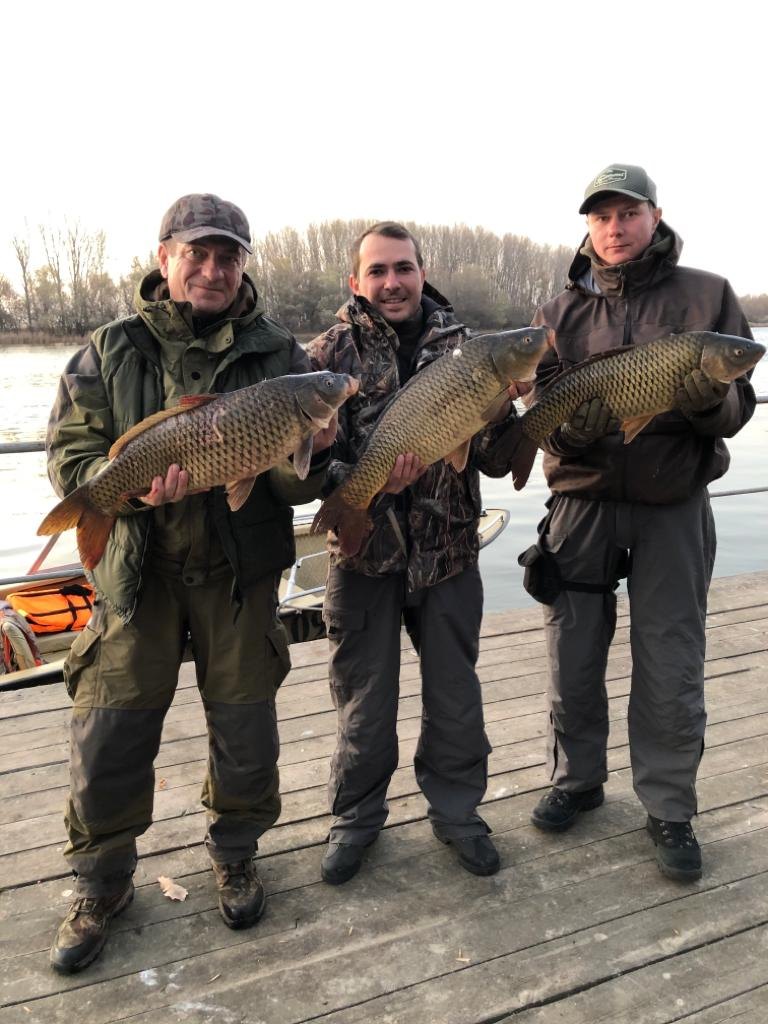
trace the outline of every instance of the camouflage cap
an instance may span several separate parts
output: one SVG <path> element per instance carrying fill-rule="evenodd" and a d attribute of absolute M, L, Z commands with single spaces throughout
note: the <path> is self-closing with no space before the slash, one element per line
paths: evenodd
<path fill-rule="evenodd" d="M 579 209 L 579 214 L 586 214 L 602 195 L 618 193 L 642 201 L 650 201 L 655 207 L 657 204 L 655 184 L 642 167 L 635 165 L 613 164 L 605 168 L 590 182 L 585 191 L 583 201 Z"/>
<path fill-rule="evenodd" d="M 240 244 L 248 254 L 252 253 L 249 223 L 244 213 L 238 206 L 215 195 L 207 194 L 188 194 L 176 200 L 163 217 L 160 229 L 159 239 L 162 243 L 172 237 L 185 243 L 205 236 L 223 236 L 234 240 Z"/>

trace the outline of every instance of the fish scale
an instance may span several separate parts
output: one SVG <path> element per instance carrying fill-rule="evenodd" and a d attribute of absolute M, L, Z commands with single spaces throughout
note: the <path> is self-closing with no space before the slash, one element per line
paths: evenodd
<path fill-rule="evenodd" d="M 568 420 L 583 403 L 599 395 L 616 419 L 623 420 L 670 408 L 675 394 L 687 374 L 700 364 L 706 337 L 705 332 L 673 335 L 647 343 L 608 353 L 578 365 L 562 374 L 543 390 L 540 396 L 522 417 L 521 426 L 524 433 L 538 442 Z"/>
<path fill-rule="evenodd" d="M 412 452 L 427 466 L 449 452 L 457 441 L 475 433 L 486 426 L 481 414 L 505 385 L 493 368 L 488 352 L 470 341 L 454 354 L 440 358 L 416 375 L 384 413 L 360 459 L 340 489 L 346 503 L 355 508 L 367 507 L 372 496 L 384 487 L 398 454 Z"/>
<path fill-rule="evenodd" d="M 506 397 L 506 388 L 514 381 L 530 381 L 541 357 L 553 340 L 553 333 L 545 326 L 470 338 L 454 351 L 440 356 L 417 373 L 396 395 L 376 424 L 361 455 L 344 480 L 323 504 L 313 520 L 312 532 L 328 529 L 336 531 L 344 554 L 353 555 L 359 550 L 370 526 L 366 511 L 375 497 L 385 487 L 398 455 L 415 454 L 426 467 L 444 458 L 462 469 L 465 448 L 472 436 L 483 429 Z"/>
<path fill-rule="evenodd" d="M 72 492 L 49 513 L 38 528 L 38 535 L 54 534 L 76 526 L 78 547 L 84 567 L 91 569 L 99 563 L 116 516 L 126 511 L 126 499 L 148 493 L 155 477 L 165 477 L 170 465 L 176 464 L 189 474 L 188 493 L 226 484 L 229 507 L 236 512 L 247 499 L 256 477 L 294 453 L 294 467 L 302 478 L 308 470 L 313 435 L 328 425 L 335 411 L 360 385 L 348 375 L 324 371 L 273 378 L 217 397 L 195 396 L 181 410 L 173 409 L 152 415 L 121 436 L 109 452 L 109 462 L 92 478 Z"/>
<path fill-rule="evenodd" d="M 158 423 L 129 442 L 117 459 L 110 463 L 92 480 L 91 499 L 103 511 L 116 511 L 121 505 L 123 495 L 148 490 L 153 477 L 165 475 L 169 464 L 176 463 L 189 472 L 189 490 L 205 489 L 220 483 L 265 471 L 277 446 L 288 452 L 293 451 L 309 427 L 295 415 L 295 388 L 274 379 L 267 390 L 257 385 L 224 395 L 203 406 L 196 406 Z"/>
<path fill-rule="evenodd" d="M 718 382 L 730 382 L 749 372 L 764 354 L 766 348 L 753 340 L 703 330 L 669 335 L 644 344 L 609 350 L 594 356 L 566 370 L 541 390 L 520 420 L 520 439 L 510 462 L 515 489 L 520 490 L 529 478 L 538 447 L 556 428 L 568 422 L 579 407 L 595 398 L 600 398 L 624 431 L 624 443 L 630 443 L 654 416 L 674 409 L 685 378 L 696 369 Z"/>

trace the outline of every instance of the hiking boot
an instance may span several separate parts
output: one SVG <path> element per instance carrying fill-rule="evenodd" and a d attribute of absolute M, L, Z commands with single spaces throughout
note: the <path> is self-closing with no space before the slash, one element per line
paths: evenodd
<path fill-rule="evenodd" d="M 700 847 L 693 831 L 690 821 L 678 822 L 660 820 L 648 814 L 646 828 L 656 847 L 656 859 L 660 871 L 668 878 L 679 881 L 694 881 L 700 879 L 702 874 L 702 860 Z"/>
<path fill-rule="evenodd" d="M 321 877 L 327 883 L 333 885 L 340 885 L 351 879 L 359 870 L 363 862 L 366 846 L 358 844 L 344 844 L 329 842 L 321 863 Z"/>
<path fill-rule="evenodd" d="M 488 876 L 497 873 L 500 868 L 500 860 L 499 855 L 492 841 L 488 835 L 457 838 L 440 836 L 433 828 L 434 835 L 441 843 L 451 846 L 456 854 L 459 864 L 471 873 L 480 876 Z"/>
<path fill-rule="evenodd" d="M 570 792 L 554 787 L 538 801 L 531 815 L 531 823 L 543 831 L 564 831 L 574 823 L 579 813 L 597 808 L 604 802 L 604 787 L 600 785 L 584 792 Z"/>
<path fill-rule="evenodd" d="M 117 893 L 108 897 L 97 897 L 79 896 L 72 901 L 67 915 L 59 927 L 50 952 L 50 963 L 56 972 L 70 974 L 82 970 L 96 959 L 106 943 L 111 919 L 121 913 L 131 902 L 134 896 L 134 883 L 129 877 L 124 887 Z"/>
<path fill-rule="evenodd" d="M 225 923 L 232 929 L 241 929 L 251 927 L 261 918 L 265 908 L 266 898 L 263 886 L 258 876 L 253 857 L 239 862 L 226 864 L 212 861 L 212 868 L 218 892 L 218 908 Z"/>

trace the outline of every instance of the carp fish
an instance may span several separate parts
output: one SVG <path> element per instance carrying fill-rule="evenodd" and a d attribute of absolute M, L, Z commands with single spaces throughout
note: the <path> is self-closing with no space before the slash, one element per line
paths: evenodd
<path fill-rule="evenodd" d="M 92 570 L 100 561 L 116 516 L 125 511 L 126 500 L 149 493 L 153 478 L 165 475 L 170 464 L 177 464 L 189 474 L 188 494 L 225 484 L 229 508 L 235 512 L 246 502 L 257 476 L 293 454 L 293 467 L 300 480 L 308 476 L 315 434 L 329 425 L 338 407 L 359 388 L 359 381 L 347 375 L 324 371 L 276 377 L 227 393 L 183 397 L 179 405 L 147 417 L 116 440 L 109 451 L 109 461 L 97 473 L 54 507 L 38 528 L 37 535 L 50 535 L 75 527 L 82 564 Z"/>
<path fill-rule="evenodd" d="M 472 437 L 500 412 L 507 398 L 507 387 L 514 381 L 531 381 L 543 353 L 554 343 L 554 333 L 546 326 L 478 336 L 464 341 L 461 346 L 437 358 L 413 376 L 388 405 L 373 430 L 361 455 L 344 480 L 323 503 L 315 516 L 311 530 L 313 534 L 329 529 L 337 533 L 342 554 L 350 557 L 359 551 L 370 527 L 367 509 L 386 483 L 398 455 L 414 453 L 426 467 L 443 458 L 459 472 L 466 467 Z"/>
<path fill-rule="evenodd" d="M 606 350 L 564 371 L 537 393 L 519 421 L 521 437 L 512 459 L 512 475 L 515 489 L 520 489 L 526 484 L 540 442 L 559 426 L 567 422 L 584 402 L 600 397 L 619 423 L 624 435 L 624 444 L 629 444 L 654 416 L 674 409 L 677 392 L 686 376 L 695 369 L 700 369 L 713 380 L 724 383 L 732 381 L 748 372 L 765 354 L 765 346 L 748 339 L 704 331 L 666 335 L 649 343 Z"/>

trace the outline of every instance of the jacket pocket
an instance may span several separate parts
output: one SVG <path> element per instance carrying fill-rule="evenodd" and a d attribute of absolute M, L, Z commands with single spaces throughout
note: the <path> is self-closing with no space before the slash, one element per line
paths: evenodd
<path fill-rule="evenodd" d="M 63 667 L 63 674 L 65 687 L 69 696 L 74 701 L 79 690 L 81 699 L 77 703 L 81 706 L 92 706 L 96 687 L 101 634 L 87 625 L 84 630 L 77 635 L 71 646 Z"/>
<path fill-rule="evenodd" d="M 323 607 L 323 618 L 329 638 L 338 637 L 341 633 L 362 631 L 365 627 L 366 611 L 362 608 L 356 608 L 341 609 Z"/>
<path fill-rule="evenodd" d="M 267 642 L 269 651 L 273 656 L 273 670 L 272 681 L 276 690 L 281 684 L 290 670 L 291 666 L 289 647 L 285 629 L 280 625 L 267 631 Z"/>

